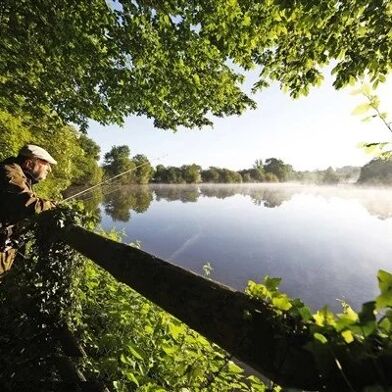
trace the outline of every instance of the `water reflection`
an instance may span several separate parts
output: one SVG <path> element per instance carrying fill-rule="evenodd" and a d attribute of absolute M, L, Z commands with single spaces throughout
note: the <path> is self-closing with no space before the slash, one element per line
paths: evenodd
<path fill-rule="evenodd" d="M 86 198 L 86 204 L 89 211 L 99 212 L 99 203 L 102 203 L 106 214 L 116 221 L 126 222 L 130 220 L 132 211 L 139 213 L 147 211 L 154 199 L 158 202 L 164 200 L 169 202 L 178 201 L 185 203 L 197 203 L 200 197 L 213 197 L 221 200 L 238 195 L 249 197 L 250 201 L 255 205 L 270 208 L 276 208 L 288 201 L 296 194 L 310 194 L 321 197 L 327 200 L 338 198 L 355 201 L 361 204 L 371 215 L 384 220 L 392 217 L 392 191 L 387 189 L 375 189 L 356 187 L 313 187 L 291 184 L 246 185 L 211 185 L 207 184 L 197 185 L 143 185 L 127 186 L 114 184 L 95 193 L 93 197 Z"/>
<path fill-rule="evenodd" d="M 131 218 L 131 211 L 134 211 L 138 213 L 142 213 L 147 211 L 153 199 L 153 191 L 147 186 L 125 186 L 119 187 L 105 193 L 103 201 L 104 212 L 111 217 L 115 221 L 128 222 Z"/>
<path fill-rule="evenodd" d="M 175 186 L 167 185 L 153 185 L 150 189 L 154 191 L 157 201 L 163 200 L 170 201 L 175 201 L 179 200 L 185 203 L 188 202 L 197 202 L 200 195 L 200 191 L 198 185 L 173 185 Z"/>

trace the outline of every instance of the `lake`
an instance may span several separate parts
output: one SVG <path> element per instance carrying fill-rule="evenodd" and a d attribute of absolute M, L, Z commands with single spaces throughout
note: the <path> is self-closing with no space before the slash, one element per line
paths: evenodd
<path fill-rule="evenodd" d="M 124 233 L 124 242 L 140 241 L 143 250 L 203 275 L 203 265 L 209 262 L 213 269 L 210 278 L 242 291 L 249 280 L 261 281 L 265 275 L 283 278 L 281 290 L 294 297 L 299 297 L 314 309 L 319 308 L 326 304 L 336 311 L 341 309 L 339 300 L 345 300 L 358 310 L 362 303 L 373 299 L 378 292 L 376 275 L 379 268 L 392 271 L 392 189 L 375 189 L 352 186 L 341 186 L 335 187 L 281 184 L 201 185 L 162 185 L 114 187 L 106 195 L 101 207 L 101 223 L 104 229 L 114 228 Z"/>

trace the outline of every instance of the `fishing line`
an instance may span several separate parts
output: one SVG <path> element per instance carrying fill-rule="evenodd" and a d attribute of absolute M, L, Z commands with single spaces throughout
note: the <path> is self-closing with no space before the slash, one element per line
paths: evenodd
<path fill-rule="evenodd" d="M 123 185 L 119 185 L 118 187 L 114 188 L 107 188 L 104 192 L 103 190 L 101 194 L 103 198 L 104 197 L 113 193 L 117 191 L 122 189 L 125 186 Z M 96 195 L 93 193 L 84 198 L 80 198 L 80 201 L 84 202 L 88 202 L 96 198 Z"/>
<path fill-rule="evenodd" d="M 70 200 L 83 194 L 89 193 L 90 192 L 98 187 L 124 175 L 130 173 L 135 170 L 148 164 L 151 164 L 148 161 L 127 170 L 112 177 L 104 180 L 82 191 L 76 193 L 60 201 L 60 204 Z M 168 153 L 157 158 L 152 160 L 153 161 L 158 161 L 162 159 L 168 155 Z"/>

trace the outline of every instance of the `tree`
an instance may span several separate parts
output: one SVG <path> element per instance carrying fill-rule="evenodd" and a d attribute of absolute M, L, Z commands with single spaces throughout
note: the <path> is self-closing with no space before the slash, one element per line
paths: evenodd
<path fill-rule="evenodd" d="M 242 177 L 242 182 L 249 182 L 247 183 L 254 182 L 262 182 L 266 179 L 265 178 L 264 168 L 258 169 L 254 167 L 250 169 L 246 169 L 239 171 L 239 173 Z"/>
<path fill-rule="evenodd" d="M 360 167 L 350 166 L 344 166 L 340 168 L 336 168 L 335 173 L 339 176 L 340 182 L 353 183 L 354 183 L 358 180 L 360 173 Z"/>
<path fill-rule="evenodd" d="M 284 163 L 282 160 L 274 158 L 270 158 L 265 161 L 264 168 L 266 174 L 268 173 L 272 174 L 276 176 L 280 182 L 283 182 L 289 180 L 294 172 L 292 166 Z"/>
<path fill-rule="evenodd" d="M 240 174 L 242 178 L 242 182 L 247 183 L 253 182 L 252 181 L 252 179 L 250 175 L 249 170 L 243 170 L 239 171 L 239 173 Z"/>
<path fill-rule="evenodd" d="M 83 134 L 78 134 L 77 142 L 81 148 L 82 153 L 74 158 L 74 167 L 73 172 L 72 185 L 79 186 L 83 186 L 87 187 L 99 183 L 102 179 L 103 173 L 102 169 L 98 165 L 98 161 L 100 157 L 100 148 L 94 141 Z"/>
<path fill-rule="evenodd" d="M 191 165 L 183 165 L 181 168 L 182 172 L 182 176 L 184 179 L 186 183 L 200 183 L 201 181 L 201 168 L 199 165 L 193 164 Z"/>
<path fill-rule="evenodd" d="M 336 173 L 334 169 L 332 167 L 328 167 L 323 176 L 322 181 L 323 184 L 335 184 L 339 183 L 339 177 Z"/>
<path fill-rule="evenodd" d="M 153 176 L 154 170 L 146 156 L 141 154 L 138 154 L 132 158 L 132 161 L 135 165 L 135 172 L 136 182 L 139 184 L 148 184 Z"/>
<path fill-rule="evenodd" d="M 154 182 L 159 183 L 184 183 L 185 181 L 183 177 L 183 172 L 180 168 L 174 167 L 171 166 L 166 168 L 166 167 L 160 164 L 161 165 L 157 165 L 155 172 L 154 178 Z"/>
<path fill-rule="evenodd" d="M 227 169 L 223 168 L 225 169 L 221 169 L 221 174 L 220 179 L 221 177 L 221 182 L 226 183 L 240 183 L 242 182 L 242 178 L 240 174 L 234 171 Z"/>
<path fill-rule="evenodd" d="M 219 181 L 220 176 L 219 169 L 215 167 L 210 167 L 209 169 L 205 170 L 202 171 L 202 181 L 208 183 L 218 183 Z"/>
<path fill-rule="evenodd" d="M 157 183 L 163 183 L 165 182 L 166 170 L 163 164 L 158 164 L 155 169 L 154 175 L 153 177 L 153 181 Z"/>
<path fill-rule="evenodd" d="M 130 151 L 129 146 L 123 145 L 121 146 L 113 146 L 109 152 L 104 155 L 104 163 L 103 168 L 106 176 L 110 178 L 123 173 L 129 171 L 129 173 L 123 176 L 119 177 L 118 182 L 123 184 L 132 183 L 135 181 L 135 174 L 133 170 L 135 167 L 135 163 L 131 160 L 130 155 Z"/>
<path fill-rule="evenodd" d="M 251 179 L 256 182 L 263 182 L 265 178 L 265 173 L 264 168 L 253 168 L 248 170 Z"/>
<path fill-rule="evenodd" d="M 392 159 L 374 159 L 368 163 L 361 168 L 360 175 L 358 182 L 360 184 L 375 184 L 392 185 Z"/>
<path fill-rule="evenodd" d="M 167 182 L 170 183 L 184 183 L 185 181 L 183 177 L 183 174 L 181 169 L 177 167 L 175 167 L 170 166 L 167 170 Z"/>
<path fill-rule="evenodd" d="M 13 113 L 26 112 L 32 117 L 50 117 L 57 114 L 63 121 L 86 125 L 89 118 L 104 123 L 121 123 L 124 117 L 133 114 L 154 118 L 156 127 L 176 129 L 180 124 L 189 127 L 210 124 L 209 114 L 218 116 L 238 114 L 256 104 L 240 89 L 243 78 L 240 71 L 229 64 L 234 64 L 247 70 L 258 65 L 262 71 L 254 90 L 263 88 L 271 81 L 277 81 L 295 97 L 308 92 L 311 86 L 319 84 L 323 78 L 319 69 L 334 60 L 335 87 L 339 88 L 368 73 L 375 84 L 384 80 L 392 65 L 390 29 L 392 22 L 389 0 L 356 1 L 327 0 L 322 2 L 275 0 L 256 2 L 242 0 L 195 2 L 184 1 L 162 2 L 155 0 L 121 0 L 114 2 L 98 0 L 76 2 L 69 0 L 18 1 L 4 0 L 0 10 L 0 107 Z"/>
<path fill-rule="evenodd" d="M 279 182 L 279 179 L 275 174 L 271 172 L 267 172 L 265 175 L 265 181 L 268 182 Z"/>

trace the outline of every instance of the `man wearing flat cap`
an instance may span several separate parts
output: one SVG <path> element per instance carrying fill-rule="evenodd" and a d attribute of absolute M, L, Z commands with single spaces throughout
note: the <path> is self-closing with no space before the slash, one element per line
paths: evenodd
<path fill-rule="evenodd" d="M 14 261 L 16 254 L 15 243 L 17 242 L 13 237 L 14 226 L 24 219 L 54 207 L 54 205 L 51 201 L 40 198 L 36 196 L 32 189 L 33 185 L 45 179 L 51 170 L 51 165 L 56 165 L 57 163 L 54 159 L 47 151 L 40 147 L 35 145 L 30 144 L 23 147 L 19 152 L 18 157 L 12 157 L 0 162 L 0 280 L 11 267 Z"/>

